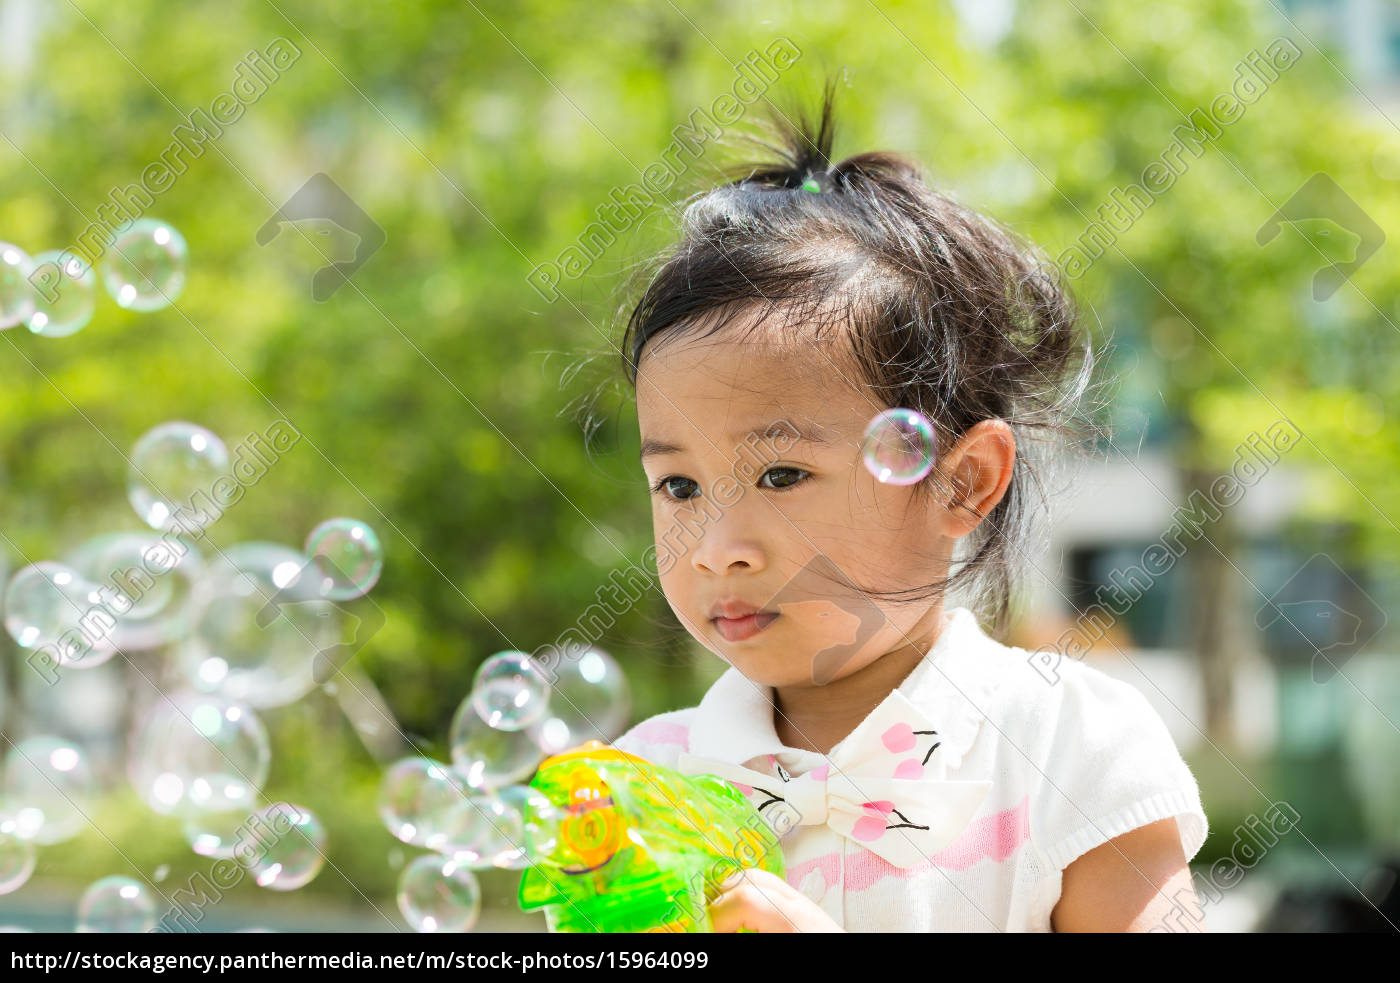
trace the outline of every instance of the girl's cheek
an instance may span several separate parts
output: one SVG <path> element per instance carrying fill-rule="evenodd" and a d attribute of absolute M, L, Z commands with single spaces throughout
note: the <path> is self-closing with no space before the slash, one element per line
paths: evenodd
<path fill-rule="evenodd" d="M 687 605 L 686 597 L 681 577 L 677 575 L 674 564 L 670 571 L 659 578 L 663 594 L 668 604 L 678 616 L 686 613 Z"/>

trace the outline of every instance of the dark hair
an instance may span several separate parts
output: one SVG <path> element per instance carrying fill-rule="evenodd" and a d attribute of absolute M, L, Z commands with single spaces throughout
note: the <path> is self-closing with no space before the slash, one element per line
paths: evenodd
<path fill-rule="evenodd" d="M 657 335 L 716 331 L 740 316 L 761 308 L 750 329 L 784 329 L 819 338 L 838 330 L 846 337 L 856 384 L 866 386 L 877 408 L 900 407 L 918 410 L 933 424 L 941 450 L 979 421 L 996 417 L 1009 423 L 1018 443 L 1011 484 L 1001 501 L 964 541 L 948 581 L 907 590 L 868 592 L 908 600 L 940 596 L 957 585 L 976 584 L 974 604 L 995 632 L 1005 627 L 1016 582 L 1016 555 L 1029 547 L 1034 526 L 1030 484 L 1045 498 L 1043 471 L 1051 456 L 1038 452 L 1054 438 L 1087 436 L 1078 408 L 1093 366 L 1092 352 L 1078 327 L 1078 310 L 1058 271 L 1041 252 L 1011 231 L 927 186 L 915 162 L 892 152 L 867 152 L 832 163 L 834 84 L 827 82 L 816 126 L 801 112 L 796 123 L 775 111 L 770 140 L 754 140 L 777 158 L 727 171 L 728 182 L 690 198 L 683 211 L 681 241 L 655 261 L 640 299 L 630 313 L 622 346 L 626 380 L 634 389 L 642 350 Z M 929 492 L 928 481 L 948 481 L 937 469 L 914 488 Z"/>

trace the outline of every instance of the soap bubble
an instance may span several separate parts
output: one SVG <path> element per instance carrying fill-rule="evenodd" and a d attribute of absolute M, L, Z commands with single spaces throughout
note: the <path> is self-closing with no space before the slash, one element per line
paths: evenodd
<path fill-rule="evenodd" d="M 368 525 L 356 519 L 340 517 L 327 520 L 317 525 L 308 536 L 304 551 L 316 564 L 324 578 L 322 592 L 325 597 L 339 601 L 350 600 L 364 595 L 378 582 L 383 566 L 383 551 L 378 537 Z"/>
<path fill-rule="evenodd" d="M 475 924 L 480 911 L 481 893 L 476 877 L 470 870 L 451 859 L 433 855 L 425 855 L 417 858 L 405 868 L 399 879 L 397 901 L 400 912 L 411 927 L 420 933 L 469 931 Z"/>
<path fill-rule="evenodd" d="M 480 796 L 470 796 L 458 800 L 447 808 L 437 817 L 434 833 L 424 845 L 441 854 L 467 864 L 473 864 L 481 858 L 481 853 L 491 835 L 491 815 Z"/>
<path fill-rule="evenodd" d="M 434 851 L 470 867 L 499 867 L 517 869 L 529 866 L 533 859 L 554 849 L 559 833 L 560 812 L 542 792 L 528 785 L 507 785 L 496 791 L 470 797 L 451 807 L 439 823 L 439 835 L 427 844 Z"/>
<path fill-rule="evenodd" d="M 250 810 L 267 777 L 270 764 L 270 749 L 267 729 L 249 708 L 215 695 L 185 691 L 158 700 L 133 740 L 129 769 L 130 779 L 143 800 L 158 814 Z"/>
<path fill-rule="evenodd" d="M 533 773 L 542 756 L 539 748 L 526 732 L 502 730 L 490 727 L 478 713 L 473 698 L 469 695 L 459 706 L 453 718 L 449 738 L 454 769 L 463 776 L 472 788 L 479 789 L 509 784 L 527 777 Z"/>
<path fill-rule="evenodd" d="M 624 732 L 630 715 L 630 687 L 621 668 L 611 655 L 599 649 L 589 648 L 571 659 L 565 652 L 551 647 L 544 662 L 552 667 L 554 675 L 546 712 L 541 719 L 530 727 L 529 733 L 546 754 L 554 755 L 592 739 L 608 743 Z"/>
<path fill-rule="evenodd" d="M 487 802 L 488 815 L 500 814 L 507 817 L 498 833 L 504 837 L 505 845 L 489 857 L 495 866 L 513 869 L 520 869 L 530 865 L 532 858 L 551 852 L 558 837 L 560 813 L 547 796 L 530 785 L 516 784 L 499 788 L 493 796 L 497 803 Z"/>
<path fill-rule="evenodd" d="M 110 592 L 87 580 L 65 564 L 44 561 L 19 569 L 11 579 L 4 596 L 5 629 L 20 646 L 31 649 L 49 647 L 56 663 L 81 668 L 93 668 L 109 660 L 117 650 L 110 629 L 112 608 L 117 606 Z"/>
<path fill-rule="evenodd" d="M 928 474 L 935 462 L 936 437 L 932 424 L 920 413 L 907 409 L 888 409 L 876 415 L 867 426 L 862 443 L 862 455 L 866 468 L 881 482 L 898 485 L 908 485 L 916 483 Z"/>
<path fill-rule="evenodd" d="M 319 595 L 319 582 L 304 556 L 291 548 L 271 543 L 247 543 L 230 547 L 209 564 L 194 590 L 194 630 L 179 654 L 182 668 L 197 687 L 258 708 L 287 705 L 303 696 L 314 686 L 313 665 L 318 653 L 329 651 L 339 644 L 342 630 L 338 609 Z"/>
<path fill-rule="evenodd" d="M 34 289 L 29 279 L 34 271 L 34 261 L 25 251 L 10 243 L 0 241 L 0 330 L 11 328 L 29 319 L 34 310 Z"/>
<path fill-rule="evenodd" d="M 481 811 L 484 820 L 483 833 L 475 851 L 479 858 L 471 864 L 475 867 L 496 866 L 515 869 L 529 864 L 521 862 L 526 842 L 525 835 L 525 818 L 520 808 L 521 800 L 515 797 L 503 796 L 498 791 L 488 793 L 477 798 L 475 803 Z"/>
<path fill-rule="evenodd" d="M 466 794 L 465 782 L 445 764 L 423 757 L 409 757 L 396 762 L 387 770 L 381 781 L 378 805 L 378 811 L 387 829 L 402 842 L 422 846 L 431 846 L 435 838 L 441 836 L 440 824 L 445 813 L 453 806 L 463 801 Z"/>
<path fill-rule="evenodd" d="M 112 601 L 107 607 L 117 623 L 109 632 L 114 647 L 127 652 L 157 647 L 185 637 L 193 627 L 192 590 L 203 569 L 203 558 L 193 546 L 178 538 L 147 532 L 126 532 L 103 535 L 85 542 L 65 557 L 66 564 L 91 583 L 112 585 L 107 592 Z"/>
<path fill-rule="evenodd" d="M 124 232 L 119 233 L 109 249 L 102 270 L 104 286 L 115 301 L 124 308 L 139 311 L 150 311 L 163 308 L 174 302 L 182 291 L 185 282 L 188 259 L 188 248 L 183 236 L 171 226 L 159 220 L 144 218 L 136 221 Z"/>
<path fill-rule="evenodd" d="M 25 884 L 32 874 L 36 864 L 36 850 L 32 841 L 9 835 L 0 834 L 0 895 L 11 893 Z"/>
<path fill-rule="evenodd" d="M 112 876 L 97 881 L 86 890 L 79 901 L 77 933 L 147 933 L 156 927 L 156 902 L 144 884 L 128 877 Z"/>
<path fill-rule="evenodd" d="M 235 846 L 235 857 L 253 872 L 257 885 L 271 890 L 286 891 L 298 889 L 313 880 L 324 864 L 326 833 L 319 819 L 306 807 L 280 802 L 259 810 L 251 817 L 247 828 Z"/>
<path fill-rule="evenodd" d="M 131 452 L 128 473 L 128 499 L 140 518 L 158 532 L 180 526 L 187 531 L 202 529 L 223 514 L 211 498 L 211 489 L 218 478 L 230 476 L 230 457 L 224 442 L 212 432 L 193 423 L 174 421 L 159 425 L 142 436 Z"/>
<path fill-rule="evenodd" d="M 198 812 L 190 815 L 184 820 L 182 833 L 194 852 L 200 855 L 220 859 L 230 859 L 234 857 L 234 849 L 242 836 L 249 821 L 249 813 L 244 811 L 216 813 Z"/>
<path fill-rule="evenodd" d="M 70 839 L 84 828 L 94 791 L 93 777 L 85 754 L 77 745 L 54 737 L 42 736 L 28 739 L 12 747 L 6 756 L 0 796 L 0 832 L 46 845 Z"/>
<path fill-rule="evenodd" d="M 511 731 L 520 730 L 540 720 L 546 711 L 551 686 L 540 668 L 525 652 L 505 651 L 492 656 L 483 662 L 476 674 L 471 698 L 480 716 L 490 727 Z"/>
<path fill-rule="evenodd" d="M 66 337 L 83 329 L 91 319 L 96 306 L 97 279 L 88 265 L 68 251 L 48 251 L 33 256 L 34 270 L 31 282 L 33 289 L 33 311 L 25 322 L 33 333 L 48 337 Z"/>

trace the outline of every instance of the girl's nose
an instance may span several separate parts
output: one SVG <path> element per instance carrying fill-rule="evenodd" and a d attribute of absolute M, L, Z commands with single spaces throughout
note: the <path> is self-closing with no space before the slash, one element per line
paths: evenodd
<path fill-rule="evenodd" d="M 707 528 L 692 553 L 692 564 L 696 570 L 718 575 L 745 572 L 753 573 L 762 571 L 766 566 L 764 551 L 754 538 L 736 527 L 736 523 L 720 521 Z"/>

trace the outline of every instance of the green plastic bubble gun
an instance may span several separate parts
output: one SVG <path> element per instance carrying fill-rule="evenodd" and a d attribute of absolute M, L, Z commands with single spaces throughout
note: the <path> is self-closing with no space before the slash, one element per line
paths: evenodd
<path fill-rule="evenodd" d="M 777 836 L 751 803 L 727 781 L 712 775 L 687 776 L 594 740 L 544 760 L 530 785 L 550 804 L 537 803 L 525 819 L 528 860 L 518 893 L 521 910 L 544 909 L 550 932 L 710 932 L 708 904 L 718 893 L 718 884 L 741 868 L 757 867 L 783 877 L 783 859 Z"/>

